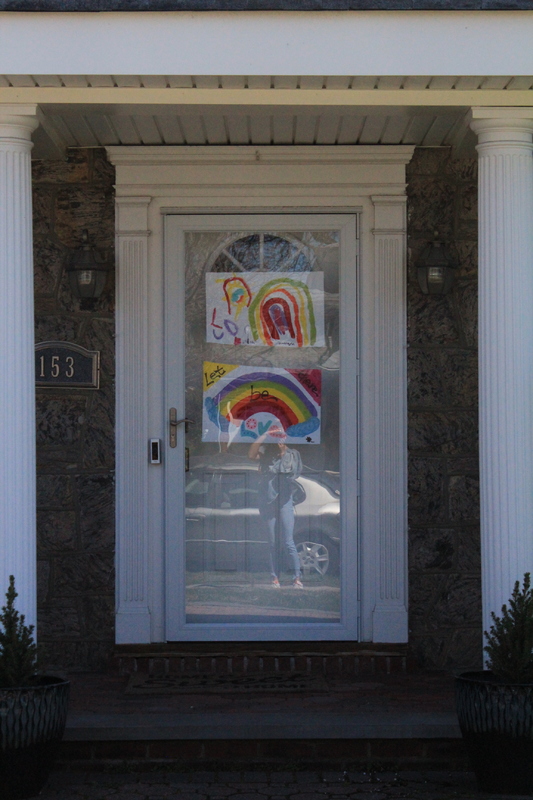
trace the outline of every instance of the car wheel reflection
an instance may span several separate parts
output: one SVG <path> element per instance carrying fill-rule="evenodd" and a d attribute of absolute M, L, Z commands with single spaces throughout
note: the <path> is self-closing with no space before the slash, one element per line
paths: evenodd
<path fill-rule="evenodd" d="M 305 542 L 298 543 L 297 549 L 303 574 L 306 576 L 314 572 L 322 576 L 326 574 L 329 566 L 329 553 L 328 548 L 324 545 L 313 542 Z"/>

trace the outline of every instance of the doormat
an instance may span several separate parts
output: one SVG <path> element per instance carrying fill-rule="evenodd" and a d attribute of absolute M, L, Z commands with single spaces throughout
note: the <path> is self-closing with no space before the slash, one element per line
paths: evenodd
<path fill-rule="evenodd" d="M 295 672 L 286 673 L 216 674 L 200 674 L 186 675 L 180 674 L 152 675 L 145 673 L 136 673 L 131 675 L 125 691 L 129 694 L 176 693 L 188 694 L 258 692 L 325 692 L 329 690 L 324 676 L 320 675 Z"/>

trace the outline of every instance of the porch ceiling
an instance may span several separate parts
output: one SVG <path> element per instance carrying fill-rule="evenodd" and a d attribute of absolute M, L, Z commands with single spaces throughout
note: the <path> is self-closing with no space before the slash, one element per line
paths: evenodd
<path fill-rule="evenodd" d="M 165 108 L 156 112 L 150 109 L 136 108 L 134 113 L 125 109 L 90 108 L 45 110 L 41 118 L 42 129 L 34 135 L 36 158 L 59 158 L 67 147 L 91 147 L 111 145 L 259 145 L 410 144 L 432 146 L 450 145 L 465 148 L 473 144 L 474 137 L 469 135 L 464 109 L 433 109 L 421 110 L 399 109 L 393 113 L 387 108 L 326 109 L 314 108 L 299 109 L 292 113 L 287 109 L 244 108 L 216 109 Z"/>
<path fill-rule="evenodd" d="M 468 130 L 467 115 L 471 105 L 532 105 L 533 76 L 272 76 L 0 75 L 0 102 L 39 103 L 41 125 L 34 137 L 36 158 L 63 158 L 66 147 L 93 147 L 109 145 L 168 145 L 407 144 L 430 146 L 452 146 L 466 151 L 474 147 L 474 137 Z"/>

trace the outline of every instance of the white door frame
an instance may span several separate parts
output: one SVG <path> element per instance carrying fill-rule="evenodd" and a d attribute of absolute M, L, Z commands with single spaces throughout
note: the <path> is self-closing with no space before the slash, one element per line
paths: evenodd
<path fill-rule="evenodd" d="M 360 492 L 360 612 L 362 641 L 407 642 L 407 498 L 406 383 L 405 166 L 413 154 L 412 146 L 244 147 L 108 147 L 109 160 L 116 166 L 117 308 L 117 478 L 116 641 L 120 644 L 165 641 L 164 466 L 148 465 L 147 447 L 149 438 L 167 439 L 167 422 L 164 404 L 163 221 L 165 213 L 361 213 L 360 322 L 361 477 Z"/>

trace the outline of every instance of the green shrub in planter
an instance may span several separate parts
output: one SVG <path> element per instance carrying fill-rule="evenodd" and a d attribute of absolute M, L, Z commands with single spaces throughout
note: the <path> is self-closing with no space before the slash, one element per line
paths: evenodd
<path fill-rule="evenodd" d="M 15 590 L 14 577 L 10 575 L 10 583 L 6 595 L 6 605 L 2 607 L 0 615 L 0 687 L 4 688 L 26 686 L 35 680 L 38 667 L 38 660 L 37 647 L 33 638 L 34 626 L 25 626 L 25 615 L 20 615 L 15 606 L 15 599 L 18 595 Z"/>
<path fill-rule="evenodd" d="M 0 614 L 0 793 L 2 800 L 19 800 L 36 796 L 45 784 L 54 762 L 58 745 L 63 735 L 66 719 L 69 685 L 68 681 L 38 674 L 38 654 L 33 635 L 33 626 L 26 626 L 24 616 L 19 614 L 15 606 L 16 593 L 14 579 L 11 575 L 10 582 L 6 595 L 6 603 Z"/>
<path fill-rule="evenodd" d="M 485 632 L 488 670 L 463 674 L 456 679 L 457 712 L 461 729 L 480 789 L 485 791 L 524 794 L 533 793 L 533 592 L 529 573 L 525 573 L 522 590 L 517 580 L 508 605 L 503 605 L 501 617 L 492 613 L 493 624 L 489 632 Z"/>
<path fill-rule="evenodd" d="M 502 608 L 502 616 L 498 617 L 492 612 L 493 623 L 489 633 L 485 632 L 487 643 L 485 650 L 488 656 L 487 665 L 494 675 L 503 682 L 520 684 L 527 683 L 533 683 L 533 591 L 531 584 L 530 573 L 525 573 L 522 591 L 517 580 L 508 606 L 504 604 Z"/>

